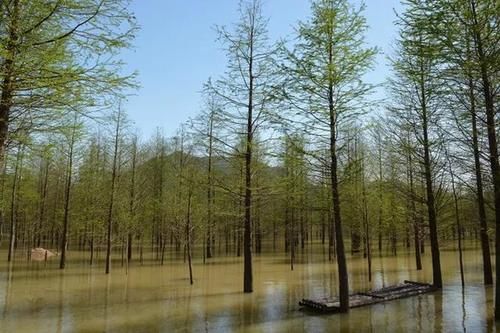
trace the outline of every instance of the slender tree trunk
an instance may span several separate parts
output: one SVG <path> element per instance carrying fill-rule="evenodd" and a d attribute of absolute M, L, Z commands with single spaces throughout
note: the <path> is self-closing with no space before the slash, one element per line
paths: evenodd
<path fill-rule="evenodd" d="M 90 243 L 89 248 L 90 246 L 90 254 L 89 265 L 92 266 L 94 261 L 94 236 L 93 225 L 91 229 Z"/>
<path fill-rule="evenodd" d="M 290 226 L 289 236 L 290 242 L 290 260 L 291 270 L 293 271 L 294 267 L 295 253 L 296 245 L 296 241 L 295 220 L 295 216 L 294 212 L 295 210 L 293 206 L 293 196 L 290 200 L 292 204 L 292 206 L 290 209 L 290 222 L 289 220 Z"/>
<path fill-rule="evenodd" d="M 348 276 L 342 228 L 340 208 L 340 199 L 338 186 L 337 169 L 336 124 L 336 115 L 334 107 L 333 94 L 333 84 L 330 82 L 329 97 L 330 127 L 330 163 L 331 191 L 335 232 L 335 238 L 337 254 L 337 260 L 339 279 L 339 290 L 340 312 L 349 312 L 349 291 Z M 332 50 L 330 50 L 330 61 L 332 56 Z"/>
<path fill-rule="evenodd" d="M 255 253 L 260 254 L 261 252 L 261 245 L 262 240 L 261 227 L 261 216 L 260 209 L 261 205 L 260 202 L 260 198 L 261 197 L 257 196 L 255 207 L 255 217 L 254 222 L 255 220 L 254 226 L 255 230 L 254 231 Z M 258 184 L 255 185 L 258 187 Z"/>
<path fill-rule="evenodd" d="M 364 164 L 364 155 L 361 161 L 363 161 L 362 172 L 362 186 L 363 214 L 363 218 L 365 233 L 365 241 L 366 255 L 368 267 L 368 277 L 370 283 L 372 280 L 372 258 L 371 254 L 370 233 L 370 226 L 368 212 L 368 203 L 366 189 L 365 169 Z"/>
<path fill-rule="evenodd" d="M 189 190 L 188 199 L 187 215 L 186 222 L 186 242 L 187 254 L 189 270 L 189 274 L 190 284 L 193 285 L 193 277 L 192 264 L 191 243 L 191 207 L 192 193 L 191 189 Z"/>
<path fill-rule="evenodd" d="M 337 161 L 335 136 L 333 133 L 331 147 L 332 151 L 331 156 L 331 183 L 332 200 L 334 217 L 335 239 L 337 254 L 337 261 L 339 276 L 339 286 L 340 312 L 349 312 L 349 296 L 348 277 L 342 229 L 340 209 L 340 199 L 338 190 L 337 167 Z"/>
<path fill-rule="evenodd" d="M 214 117 L 213 112 L 210 115 L 208 135 L 209 140 L 208 155 L 208 167 L 207 174 L 208 178 L 207 199 L 207 224 L 206 247 L 206 256 L 208 259 L 213 257 L 212 250 L 212 237 L 213 199 L 213 177 L 212 173 L 213 153 L 213 127 Z"/>
<path fill-rule="evenodd" d="M 484 53 L 483 42 L 478 23 L 475 0 L 470 0 L 472 15 L 474 23 L 473 27 L 474 41 L 479 62 L 482 84 L 482 90 L 484 95 L 486 116 L 487 133 L 489 148 L 489 159 L 493 183 L 494 195 L 495 219 L 496 228 L 495 253 L 500 254 L 500 168 L 498 156 L 498 152 L 496 132 L 496 115 L 487 61 Z M 500 287 L 500 255 L 495 256 L 496 264 L 496 271 L 495 306 L 495 319 L 500 322 Z"/>
<path fill-rule="evenodd" d="M 13 0 L 12 2 L 11 21 L 9 27 L 9 35 L 6 44 L 6 54 L 2 65 L 0 69 L 3 78 L 2 87 L 0 98 L 0 166 L 4 167 L 5 163 L 6 149 L 9 132 L 10 111 L 13 103 L 14 85 L 14 71 L 18 39 L 19 39 L 18 31 L 19 11 L 19 0 Z M 0 204 L 0 237 L 1 235 L 1 224 L 3 220 L 4 213 L 3 212 L 4 207 Z M 11 239 L 13 230 L 15 234 L 15 225 L 13 229 L 11 220 Z M 9 244 L 9 262 L 11 259 L 11 247 Z"/>
<path fill-rule="evenodd" d="M 10 229 L 10 236 L 8 256 L 8 262 L 11 262 L 14 257 L 15 246 L 16 242 L 17 232 L 17 214 L 18 188 L 18 184 L 20 181 L 20 175 L 22 167 L 22 163 L 24 151 L 24 146 L 18 148 L 16 160 L 15 170 L 11 194 Z"/>
<path fill-rule="evenodd" d="M 63 228 L 61 250 L 60 264 L 59 266 L 60 270 L 65 268 L 66 261 L 66 257 L 68 238 L 69 214 L 70 209 L 71 193 L 73 170 L 73 163 L 74 147 L 76 138 L 77 122 L 77 113 L 75 116 L 72 132 L 70 140 L 68 160 L 67 173 L 67 177 L 65 191 L 64 211 L 63 224 Z"/>
<path fill-rule="evenodd" d="M 3 203 L 5 199 L 5 188 L 6 168 L 6 161 L 3 161 L 5 162 L 1 165 L 0 186 L 0 202 Z M 3 239 L 3 227 L 5 220 L 3 208 L 5 208 L 0 203 L 0 247 L 1 247 Z"/>
<path fill-rule="evenodd" d="M 425 242 L 427 234 L 426 232 L 425 223 L 425 203 L 421 202 L 423 203 L 420 203 L 418 218 L 419 227 L 420 247 L 420 252 L 421 254 L 425 254 Z M 421 185 L 423 189 L 424 186 L 423 181 L 421 181 Z"/>
<path fill-rule="evenodd" d="M 135 205 L 136 177 L 137 155 L 137 137 L 134 137 L 132 143 L 132 161 L 131 172 L 130 195 L 129 208 L 130 218 L 133 225 L 129 228 L 127 244 L 127 261 L 129 264 L 132 259 L 133 241 L 133 234 L 132 230 L 136 227 L 135 224 L 136 223 L 135 218 Z"/>
<path fill-rule="evenodd" d="M 410 150 L 408 153 L 408 174 L 410 189 L 410 201 L 411 213 L 414 230 L 414 237 L 415 255 L 416 269 L 421 271 L 422 267 L 420 246 L 420 227 L 419 229 L 420 224 L 419 219 L 417 216 L 416 203 L 415 205 L 416 195 L 414 188 L 414 174 L 412 153 Z"/>
<path fill-rule="evenodd" d="M 475 91 L 474 82 L 469 75 L 469 94 L 472 130 L 472 141 L 474 160 L 474 168 L 476 180 L 477 201 L 479 218 L 480 239 L 482 251 L 483 269 L 483 276 L 485 285 L 489 285 L 493 284 L 491 258 L 487 223 L 486 214 L 482 175 L 481 166 L 478 136 L 476 106 L 474 92 Z"/>
<path fill-rule="evenodd" d="M 459 200 L 455 184 L 455 178 L 448 152 L 446 152 L 446 156 L 448 161 L 449 170 L 451 178 L 452 191 L 454 200 L 455 218 L 458 240 L 459 261 L 460 269 L 461 283 L 463 289 L 465 285 L 464 274 L 463 254 L 462 245 L 462 231 L 461 233 L 462 228 L 460 220 L 459 209 Z"/>
<path fill-rule="evenodd" d="M 249 63 L 248 76 L 249 80 L 248 93 L 248 106 L 247 115 L 246 138 L 245 169 L 245 185 L 244 210 L 245 210 L 243 247 L 244 249 L 244 292 L 249 293 L 253 291 L 253 280 L 252 257 L 252 164 L 253 142 L 253 120 L 253 98 L 254 90 L 253 55 L 254 29 L 255 27 L 252 22 L 249 39 L 250 44 L 249 49 Z"/>
<path fill-rule="evenodd" d="M 108 274 L 110 273 L 111 260 L 112 232 L 113 214 L 115 191 L 116 182 L 117 174 L 118 161 L 119 143 L 119 139 L 121 123 L 122 111 L 120 106 L 117 115 L 115 132 L 114 143 L 114 148 L 112 169 L 110 201 L 109 202 L 107 218 L 107 235 L 106 258 L 106 262 L 105 273 Z"/>
<path fill-rule="evenodd" d="M 429 231 L 431 246 L 431 251 L 433 271 L 433 285 L 437 288 L 442 288 L 442 278 L 440 260 L 440 256 L 438 236 L 435 200 L 432 176 L 432 165 L 430 147 L 430 141 L 428 131 L 428 125 L 429 123 L 427 105 L 427 98 L 425 84 L 423 65 L 421 63 L 420 74 L 420 100 L 422 116 L 423 147 L 424 151 L 424 158 L 423 162 L 424 166 L 424 173 L 426 188 L 426 194 L 427 198 L 426 202 L 428 210 L 429 226 Z"/>
<path fill-rule="evenodd" d="M 49 162 L 46 158 L 45 163 L 43 170 L 43 178 L 41 186 L 40 209 L 39 214 L 39 218 L 36 235 L 36 247 L 40 247 L 42 238 L 43 226 L 43 222 L 45 218 L 45 212 L 48 189 Z"/>
<path fill-rule="evenodd" d="M 382 231 L 383 209 L 383 193 L 382 189 L 383 185 L 383 175 L 382 152 L 382 141 L 379 133 L 378 142 L 378 155 L 379 177 L 379 203 L 378 226 L 378 247 L 379 255 L 383 254 L 382 253 Z"/>

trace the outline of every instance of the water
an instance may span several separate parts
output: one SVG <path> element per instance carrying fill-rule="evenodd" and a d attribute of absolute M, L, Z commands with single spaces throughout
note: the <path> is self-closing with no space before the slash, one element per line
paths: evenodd
<path fill-rule="evenodd" d="M 7 264 L 5 251 L 0 251 L 0 332 L 268 332 L 496 332 L 493 316 L 493 288 L 482 286 L 480 251 L 471 243 L 465 252 L 466 288 L 462 293 L 457 254 L 449 243 L 441 252 L 444 286 L 443 291 L 351 310 L 347 315 L 311 315 L 300 310 L 298 302 L 301 298 L 337 294 L 336 264 L 329 262 L 320 245 L 298 256 L 294 271 L 290 271 L 289 261 L 284 253 L 256 255 L 254 262 L 254 294 L 242 294 L 242 258 L 224 257 L 213 258 L 204 266 L 200 259 L 194 262 L 194 286 L 189 285 L 187 266 L 182 259 L 170 257 L 163 267 L 152 261 L 145 261 L 144 266 L 134 261 L 128 271 L 117 261 L 113 263 L 112 273 L 106 276 L 101 262 L 91 268 L 83 262 L 84 253 L 70 252 L 67 268 L 63 273 L 57 269 L 57 258 L 44 267 L 44 263 L 26 263 L 20 256 L 12 267 Z M 423 258 L 424 271 L 417 272 L 414 268 L 414 256 L 401 250 L 397 257 L 373 257 L 373 283 L 368 283 L 366 261 L 361 256 L 349 257 L 350 288 L 357 291 L 380 287 L 401 282 L 406 279 L 430 282 L 432 272 L 429 252 Z"/>

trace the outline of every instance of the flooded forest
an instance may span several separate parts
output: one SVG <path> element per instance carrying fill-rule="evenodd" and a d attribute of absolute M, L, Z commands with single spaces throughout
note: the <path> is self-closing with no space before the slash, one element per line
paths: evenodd
<path fill-rule="evenodd" d="M 388 53 L 370 37 L 366 13 L 373 0 L 311 0 L 306 14 L 295 19 L 291 35 L 278 35 L 267 8 L 272 1 L 249 0 L 231 1 L 231 24 L 213 22 L 214 44 L 223 53 L 222 65 L 196 87 L 200 108 L 176 123 L 176 133 L 167 133 L 158 119 L 154 131 L 141 131 L 128 109 L 128 99 L 141 94 L 141 73 L 122 56 L 134 49 L 142 24 L 132 9 L 154 4 L 132 0 L 0 0 L 0 332 L 496 332 L 500 322 L 500 272 L 500 222 L 499 101 L 500 89 L 500 3 L 495 0 L 401 0 L 401 7 L 394 11 L 395 22 L 383 22 L 397 32 Z M 385 62 L 388 75 L 373 78 L 377 61 Z M 170 77 L 167 69 L 162 79 L 182 86 L 182 78 Z M 185 8 L 196 7 L 197 1 L 186 1 Z M 198 58 L 203 63 L 204 51 L 200 43 Z M 158 115 L 170 105 L 157 105 Z"/>

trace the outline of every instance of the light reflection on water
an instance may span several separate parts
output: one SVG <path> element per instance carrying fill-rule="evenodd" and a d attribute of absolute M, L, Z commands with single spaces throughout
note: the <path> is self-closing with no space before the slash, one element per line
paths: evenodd
<path fill-rule="evenodd" d="M 71 252 L 67 269 L 63 272 L 57 269 L 57 260 L 51 261 L 45 268 L 43 263 L 26 263 L 20 256 L 14 265 L 9 265 L 2 259 L 0 263 L 0 332 L 275 332 L 484 332 L 496 332 L 493 316 L 493 288 L 482 286 L 480 252 L 472 242 L 465 253 L 466 287 L 462 292 L 456 251 L 443 249 L 441 256 L 445 286 L 443 291 L 352 310 L 348 315 L 312 315 L 299 310 L 298 301 L 304 297 L 317 297 L 336 293 L 337 277 L 335 263 L 328 262 L 328 256 L 319 245 L 298 256 L 294 271 L 290 271 L 288 259 L 284 253 L 255 256 L 254 293 L 249 295 L 242 294 L 242 263 L 240 258 L 212 258 L 207 266 L 196 260 L 194 268 L 195 284 L 191 287 L 187 278 L 187 267 L 182 258 L 169 260 L 163 267 L 149 260 L 142 266 L 134 262 L 127 272 L 116 260 L 111 275 L 105 276 L 102 262 L 92 268 L 82 262 L 83 253 Z M 373 257 L 373 282 L 368 282 L 366 261 L 360 256 L 349 258 L 350 288 L 357 291 L 376 288 L 408 280 L 431 281 L 430 253 L 426 253 L 423 259 L 424 271 L 415 271 L 413 254 L 405 252 L 401 249 L 397 256 Z M 5 251 L 0 251 L 0 258 L 6 257 Z"/>

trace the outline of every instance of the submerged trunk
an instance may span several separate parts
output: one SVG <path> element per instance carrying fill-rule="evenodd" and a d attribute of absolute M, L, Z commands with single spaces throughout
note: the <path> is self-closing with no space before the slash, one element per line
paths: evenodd
<path fill-rule="evenodd" d="M 7 42 L 6 52 L 1 69 L 1 77 L 3 77 L 1 94 L 0 97 L 0 166 L 4 167 L 5 163 L 6 149 L 9 131 L 10 112 L 13 104 L 14 88 L 14 71 L 18 39 L 19 39 L 18 30 L 18 24 L 20 11 L 19 0 L 13 0 L 12 4 L 11 19 L 9 27 L 9 34 Z M 10 232 L 11 236 L 9 247 L 8 261 L 12 260 L 14 242 L 15 232 L 15 221 L 11 220 L 11 225 Z M 3 220 L 3 205 L 0 205 L 0 227 Z"/>
<path fill-rule="evenodd" d="M 411 150 L 408 154 L 408 177 L 410 189 L 410 199 L 411 217 L 413 225 L 414 231 L 415 260 L 417 271 L 422 269 L 421 255 L 420 244 L 421 246 L 420 237 L 420 223 L 419 219 L 417 215 L 417 211 L 415 202 L 416 198 L 416 194 L 414 188 L 414 177 L 413 160 Z"/>
<path fill-rule="evenodd" d="M 365 249 L 367 261 L 368 269 L 368 279 L 370 283 L 372 280 L 372 258 L 371 254 L 370 233 L 370 226 L 368 214 L 368 203 L 366 189 L 366 182 L 364 173 L 365 171 L 363 166 L 362 173 L 363 171 L 362 180 L 362 186 L 363 208 L 363 219 L 365 238 Z"/>
<path fill-rule="evenodd" d="M 121 108 L 118 111 L 117 115 L 115 132 L 114 143 L 114 149 L 112 169 L 111 182 L 111 189 L 110 198 L 107 215 L 107 231 L 106 254 L 106 262 L 105 273 L 109 275 L 111 263 L 112 226 L 113 220 L 113 213 L 116 181 L 118 162 L 119 139 L 122 113 Z"/>
<path fill-rule="evenodd" d="M 253 67 L 253 36 L 251 34 L 249 50 L 250 50 L 248 76 L 249 74 L 248 99 L 246 138 L 245 167 L 245 186 L 244 209 L 245 211 L 244 226 L 243 248 L 244 252 L 244 292 L 249 293 L 253 291 L 252 249 L 252 169 L 253 137 L 254 126 L 253 111 L 254 78 Z"/>
<path fill-rule="evenodd" d="M 465 287 L 464 272 L 463 254 L 462 245 L 462 228 L 460 220 L 459 209 L 459 201 L 458 196 L 455 185 L 455 180 L 454 173 L 452 169 L 451 164 L 448 157 L 449 170 L 451 178 L 452 191 L 454 200 L 455 220 L 457 232 L 458 240 L 459 262 L 460 270 L 461 284 L 463 289 Z"/>
<path fill-rule="evenodd" d="M 498 154 L 496 127 L 496 113 L 493 94 L 490 79 L 490 74 L 488 70 L 488 64 L 485 53 L 483 43 L 483 37 L 479 26 L 476 8 L 476 0 L 470 0 L 470 6 L 473 23 L 472 29 L 479 66 L 482 84 L 482 89 L 485 105 L 487 132 L 489 151 L 489 159 L 493 185 L 494 197 L 495 219 L 496 231 L 495 246 L 496 254 L 500 254 L 500 168 Z M 500 255 L 495 255 L 496 268 L 495 309 L 495 319 L 500 322 Z"/>
<path fill-rule="evenodd" d="M 214 198 L 213 185 L 212 169 L 213 159 L 213 128 L 214 116 L 212 112 L 210 115 L 208 134 L 209 141 L 208 154 L 208 168 L 207 172 L 208 176 L 207 201 L 207 224 L 206 247 L 206 258 L 212 258 L 212 231 L 213 203 L 213 196 Z"/>
<path fill-rule="evenodd" d="M 36 247 L 41 247 L 43 223 L 45 216 L 45 210 L 48 188 L 49 163 L 48 159 L 42 162 L 43 166 L 42 164 L 40 175 L 41 180 L 40 195 L 40 200 L 39 217 L 35 239 L 35 243 Z"/>
<path fill-rule="evenodd" d="M 429 120 L 426 89 L 425 84 L 424 71 L 423 64 L 421 64 L 420 73 L 420 102 L 422 121 L 422 129 L 423 139 L 422 143 L 424 152 L 423 162 L 426 193 L 426 203 L 428 212 L 429 226 L 429 233 L 431 246 L 431 250 L 433 273 L 433 285 L 437 288 L 442 288 L 442 279 L 438 235 L 435 197 L 434 192 L 432 174 L 432 164 L 430 147 L 431 145 L 428 132 Z"/>
<path fill-rule="evenodd" d="M 336 113 L 334 108 L 333 93 L 333 84 L 330 82 L 329 93 L 330 130 L 330 158 L 331 196 L 332 202 L 335 233 L 335 237 L 337 260 L 339 279 L 339 290 L 340 312 L 349 312 L 349 291 L 348 276 L 342 228 L 340 206 L 339 186 L 338 184 L 337 167 L 336 126 Z M 332 56 L 330 49 L 330 60 Z"/>
<path fill-rule="evenodd" d="M 433 273 L 433 285 L 437 288 L 442 288 L 442 279 L 440 259 L 439 243 L 438 239 L 437 222 L 434 193 L 431 168 L 431 162 L 429 144 L 427 136 L 427 121 L 424 119 L 424 171 L 426 186 L 426 192 L 427 198 L 426 202 L 428 211 L 429 225 L 429 233 L 431 246 L 431 250 Z"/>
<path fill-rule="evenodd" d="M 378 151 L 379 185 L 379 202 L 378 225 L 378 247 L 379 255 L 381 255 L 382 251 L 382 236 L 383 202 L 383 194 L 382 187 L 383 177 L 382 154 L 382 145 L 381 138 L 378 143 L 379 149 L 378 147 Z"/>
<path fill-rule="evenodd" d="M 133 234 L 132 229 L 136 227 L 135 224 L 135 216 L 136 208 L 135 210 L 136 186 L 136 178 L 137 156 L 137 137 L 134 137 L 132 141 L 132 158 L 131 177 L 130 190 L 129 197 L 130 195 L 129 208 L 130 218 L 133 225 L 129 229 L 127 240 L 127 261 L 129 264 L 132 259 L 133 241 Z"/>
<path fill-rule="evenodd" d="M 17 210 L 18 190 L 18 184 L 20 180 L 20 175 L 22 166 L 22 162 L 24 151 L 24 147 L 20 147 L 17 153 L 13 184 L 12 185 L 11 197 L 10 228 L 10 235 L 8 257 L 9 262 L 13 259 L 14 255 L 15 246 L 17 233 L 17 216 L 16 212 Z"/>
<path fill-rule="evenodd" d="M 73 156 L 75 140 L 77 121 L 77 117 L 75 114 L 75 120 L 73 126 L 70 142 L 68 161 L 68 167 L 66 184 L 65 193 L 64 210 L 63 225 L 63 229 L 61 249 L 61 255 L 59 269 L 65 269 L 67 247 L 68 239 L 69 213 L 70 207 L 72 179 L 73 169 Z"/>
<path fill-rule="evenodd" d="M 188 262 L 189 270 L 189 274 L 190 284 L 193 285 L 193 277 L 192 264 L 191 243 L 191 204 L 192 196 L 191 189 L 188 195 L 188 197 L 187 218 L 186 219 L 186 245 Z"/>
<path fill-rule="evenodd" d="M 483 269 L 483 276 L 485 285 L 489 285 L 493 284 L 493 280 L 492 271 L 490 250 L 487 222 L 486 217 L 485 202 L 483 188 L 483 183 L 481 167 L 481 154 L 479 148 L 477 122 L 477 118 L 474 93 L 475 89 L 473 80 L 469 78 L 469 93 L 472 131 L 472 141 L 474 160 L 474 169 L 476 181 L 477 202 L 479 219 L 480 239 L 482 251 Z"/>
<path fill-rule="evenodd" d="M 338 190 L 337 167 L 337 159 L 335 147 L 335 140 L 332 134 L 331 155 L 331 186 L 335 234 L 335 238 L 337 257 L 337 261 L 339 276 L 339 289 L 340 311 L 343 312 L 348 312 L 349 308 L 349 300 L 348 277 L 342 229 L 340 209 L 340 199 Z"/>

